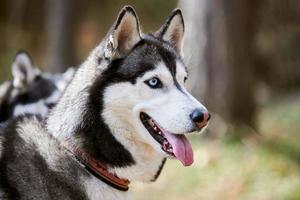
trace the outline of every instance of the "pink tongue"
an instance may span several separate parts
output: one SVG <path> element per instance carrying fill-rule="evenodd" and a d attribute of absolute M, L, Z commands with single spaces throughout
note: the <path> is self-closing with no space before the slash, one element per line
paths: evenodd
<path fill-rule="evenodd" d="M 170 133 L 166 131 L 164 131 L 164 134 L 168 141 L 172 146 L 174 155 L 176 156 L 176 158 L 180 160 L 184 166 L 190 166 L 193 162 L 193 152 L 192 147 L 190 143 L 187 138 L 183 135 L 178 135 Z"/>

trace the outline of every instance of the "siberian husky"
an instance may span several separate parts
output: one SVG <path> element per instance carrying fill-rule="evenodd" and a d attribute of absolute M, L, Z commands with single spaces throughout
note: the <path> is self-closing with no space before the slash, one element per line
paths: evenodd
<path fill-rule="evenodd" d="M 29 54 L 24 51 L 18 51 L 11 68 L 13 77 L 13 81 L 7 81 L 0 85 L 0 122 L 2 122 L 20 115 L 31 114 L 39 115 L 44 119 L 47 115 L 49 110 L 58 100 L 66 86 L 71 79 L 74 73 L 74 68 L 70 68 L 64 73 L 53 74 L 42 72 L 37 68 L 33 66 L 33 63 Z"/>
<path fill-rule="evenodd" d="M 59 101 L 50 112 L 45 125 L 36 117 L 32 116 L 20 117 L 12 121 L 1 131 L 0 140 L 0 199 L 85 199 L 104 200 L 127 199 L 131 198 L 129 187 L 130 181 L 139 181 L 148 182 L 153 181 L 158 177 L 166 158 L 178 159 L 185 167 L 193 164 L 193 153 L 191 145 L 185 135 L 203 129 L 208 123 L 210 116 L 206 108 L 186 91 L 184 84 L 187 78 L 187 70 L 182 60 L 181 51 L 184 28 L 183 18 L 179 8 L 173 11 L 163 26 L 156 32 L 152 34 L 141 34 L 138 18 L 132 7 L 126 5 L 120 12 L 116 21 L 102 42 L 95 48 L 81 65 Z"/>

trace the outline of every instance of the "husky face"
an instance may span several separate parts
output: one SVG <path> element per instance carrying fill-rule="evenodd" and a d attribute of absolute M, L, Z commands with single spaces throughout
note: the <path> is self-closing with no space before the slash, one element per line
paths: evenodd
<path fill-rule="evenodd" d="M 160 31 L 155 34 L 144 35 L 125 58 L 114 60 L 105 75 L 110 82 L 104 91 L 103 119 L 112 127 L 117 127 L 116 123 L 120 124 L 125 123 L 127 127 L 131 127 L 133 136 L 125 136 L 149 145 L 162 155 L 179 159 L 186 166 L 193 164 L 193 154 L 191 146 L 187 139 L 183 134 L 195 131 L 200 130 L 206 126 L 209 119 L 209 115 L 207 109 L 188 93 L 184 85 L 187 78 L 187 71 L 181 57 L 181 43 L 184 29 L 182 16 L 180 11 L 174 11 Z M 120 138 L 119 134 L 114 137 Z"/>
<path fill-rule="evenodd" d="M 28 53 L 22 51 L 17 54 L 14 61 L 12 65 L 12 70 L 13 80 L 6 82 L 0 86 L 1 94 L 1 100 L 0 104 L 1 108 L 1 121 L 5 121 L 11 117 L 16 117 L 20 115 L 27 114 L 37 114 L 45 117 L 49 110 L 58 100 L 61 94 L 74 73 L 72 68 L 63 74 L 59 74 L 41 73 L 37 68 L 33 67 L 32 61 Z"/>
<path fill-rule="evenodd" d="M 163 165 L 165 158 L 177 158 L 186 166 L 193 164 L 193 153 L 191 145 L 184 134 L 203 129 L 207 125 L 209 118 L 208 111 L 186 91 L 184 84 L 187 77 L 187 71 L 182 59 L 181 49 L 184 30 L 183 19 L 180 10 L 174 10 L 163 26 L 156 32 L 152 34 L 141 34 L 138 20 L 133 8 L 126 6 L 121 11 L 116 21 L 102 42 L 95 48 L 81 65 L 56 106 L 52 109 L 47 120 L 47 130 L 62 143 L 72 143 L 92 157 L 109 166 L 110 170 L 119 177 L 131 180 L 150 181 L 156 179 Z"/>

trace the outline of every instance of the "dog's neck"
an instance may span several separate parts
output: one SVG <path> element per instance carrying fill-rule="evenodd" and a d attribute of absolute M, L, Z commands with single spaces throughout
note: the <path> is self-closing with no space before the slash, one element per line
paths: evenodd
<path fill-rule="evenodd" d="M 92 84 L 96 77 L 96 73 L 97 59 L 98 52 L 101 53 L 101 48 L 97 48 L 92 51 L 87 60 L 79 67 L 74 76 L 65 90 L 62 96 L 55 107 L 50 111 L 49 116 L 47 120 L 47 128 L 58 140 L 63 141 L 71 137 L 74 133 L 76 127 L 82 120 L 83 113 L 85 108 L 88 96 L 87 90 Z M 106 66 L 103 66 L 103 70 L 104 70 Z"/>
<path fill-rule="evenodd" d="M 88 59 L 81 65 L 56 106 L 52 110 L 47 121 L 47 129 L 62 143 L 68 140 L 73 142 L 77 147 L 88 151 L 84 144 L 86 142 L 82 136 L 86 134 L 90 134 L 98 128 L 97 134 L 105 134 L 100 131 L 109 127 L 112 137 L 102 143 L 110 147 L 108 152 L 105 155 L 108 159 L 113 156 L 119 156 L 120 160 L 124 159 L 128 162 L 120 163 L 112 163 L 108 169 L 111 173 L 115 173 L 118 177 L 132 181 L 136 180 L 141 181 L 151 181 L 155 178 L 164 160 L 163 156 L 157 152 L 147 144 L 137 141 L 133 138 L 135 129 L 130 129 L 124 124 L 118 122 L 118 126 L 110 126 L 111 124 L 100 125 L 96 122 L 92 123 L 87 129 L 82 123 L 86 123 L 86 119 L 85 116 L 92 110 L 88 110 L 90 94 L 90 89 L 102 73 L 98 71 L 105 71 L 107 64 L 103 62 L 101 66 L 98 62 L 101 52 L 101 44 L 100 47 L 96 48 L 90 55 Z M 114 139 L 124 147 L 122 148 L 116 148 L 115 146 L 116 142 L 112 139 Z M 96 147 L 101 151 L 101 144 Z M 115 123 L 113 119 L 111 123 Z M 132 157 L 132 161 L 130 161 L 130 157 Z"/>
<path fill-rule="evenodd" d="M 111 128 L 112 126 L 111 131 L 115 138 L 124 146 L 126 150 L 128 150 L 133 157 L 135 164 L 128 167 L 121 167 L 123 168 L 115 167 L 110 169 L 111 172 L 116 174 L 122 178 L 126 178 L 130 180 L 136 180 L 145 182 L 154 181 L 157 177 L 160 172 L 160 168 L 164 163 L 164 157 L 156 151 L 149 145 L 137 139 L 136 135 L 135 130 L 132 126 L 125 125 L 120 122 L 116 125 L 115 120 L 117 119 L 113 119 L 113 116 L 110 116 L 109 120 L 105 120 Z"/>

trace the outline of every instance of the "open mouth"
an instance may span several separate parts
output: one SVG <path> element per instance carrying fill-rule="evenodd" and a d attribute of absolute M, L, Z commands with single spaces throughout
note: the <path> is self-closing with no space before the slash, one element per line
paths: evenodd
<path fill-rule="evenodd" d="M 153 138 L 161 145 L 161 149 L 168 155 L 173 158 L 176 158 L 181 161 L 184 166 L 188 166 L 192 164 L 193 162 L 193 151 L 190 143 L 186 137 L 182 134 L 175 134 L 168 131 L 162 128 L 155 120 L 145 113 L 141 112 L 143 113 L 140 113 L 140 118 L 143 124 Z"/>

